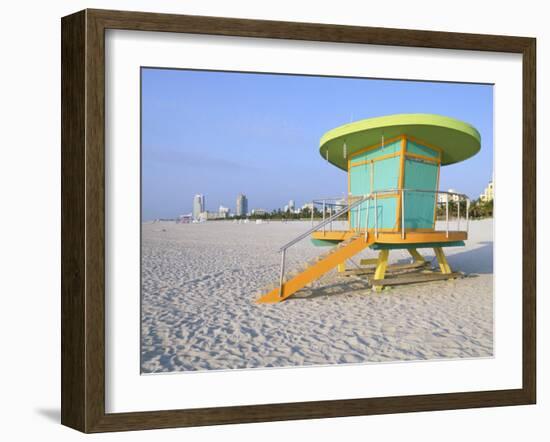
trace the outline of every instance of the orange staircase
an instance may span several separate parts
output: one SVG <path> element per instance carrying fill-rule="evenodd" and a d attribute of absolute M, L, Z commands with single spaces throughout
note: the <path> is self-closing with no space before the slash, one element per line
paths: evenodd
<path fill-rule="evenodd" d="M 323 275 L 360 252 L 374 243 L 374 235 L 369 235 L 369 239 L 365 239 L 365 235 L 358 234 L 350 237 L 331 249 L 325 253 L 308 262 L 304 270 L 299 270 L 289 274 L 282 286 L 282 293 L 280 293 L 281 287 L 278 285 L 267 288 L 256 302 L 259 303 L 278 303 L 288 298 L 310 283 L 318 279 Z"/>

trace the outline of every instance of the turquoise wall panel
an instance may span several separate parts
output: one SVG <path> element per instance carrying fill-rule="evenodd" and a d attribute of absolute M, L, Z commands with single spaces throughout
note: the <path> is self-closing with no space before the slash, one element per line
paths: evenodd
<path fill-rule="evenodd" d="M 368 219 L 368 229 L 374 229 L 375 225 L 375 212 L 378 217 L 378 229 L 392 229 L 396 227 L 396 221 L 398 198 L 396 197 L 378 198 L 376 204 L 377 210 L 375 211 L 374 206 L 375 208 L 374 200 L 369 200 L 367 208 L 367 201 L 358 207 L 351 210 L 351 215 L 350 220 L 352 228 L 357 228 L 364 229 L 367 225 L 367 217 Z"/>
<path fill-rule="evenodd" d="M 352 167 L 350 171 L 350 191 L 352 195 L 365 195 L 371 192 L 370 186 L 371 178 L 371 164 L 359 165 L 361 166 Z"/>
<path fill-rule="evenodd" d="M 439 167 L 437 163 L 426 162 L 410 158 L 405 159 L 405 176 L 404 185 L 406 189 L 415 189 L 436 191 L 438 170 Z"/>
<path fill-rule="evenodd" d="M 397 189 L 399 182 L 400 156 L 391 158 L 374 162 L 374 191 Z"/>
<path fill-rule="evenodd" d="M 351 160 L 351 165 L 362 161 L 369 160 L 380 157 L 386 155 L 395 153 L 400 152 L 401 148 L 401 139 L 377 148 L 367 151 L 352 157 Z"/>
<path fill-rule="evenodd" d="M 408 140 L 407 141 L 407 152 L 413 153 L 414 154 L 426 156 L 437 159 L 439 157 L 439 153 L 436 151 L 426 146 L 424 146 L 418 143 Z"/>
<path fill-rule="evenodd" d="M 406 228 L 434 228 L 434 214 L 437 195 L 434 193 L 407 191 L 405 194 L 405 224 Z M 405 176 L 404 185 L 406 189 L 427 190 L 433 191 L 437 190 L 438 165 L 434 163 L 430 163 L 411 159 L 406 159 L 405 164 Z"/>
<path fill-rule="evenodd" d="M 372 191 L 393 190 L 398 188 L 399 180 L 400 156 L 374 162 L 372 166 L 368 164 L 361 165 L 350 168 L 350 191 L 352 195 L 363 195 L 371 193 Z M 371 190 L 371 170 L 374 170 L 373 188 Z"/>
<path fill-rule="evenodd" d="M 350 172 L 350 191 L 353 196 L 366 195 L 376 191 L 397 189 L 399 180 L 400 156 L 377 161 L 372 164 L 367 164 L 351 167 Z M 377 202 L 378 229 L 392 229 L 396 226 L 397 206 L 397 197 L 391 197 L 389 198 L 379 198 Z M 350 219 L 352 228 L 365 228 L 367 225 L 367 204 L 366 202 L 359 208 L 352 209 Z M 375 216 L 374 201 L 371 199 L 368 209 L 368 228 L 374 228 L 375 224 Z M 374 170 L 373 185 L 371 189 L 371 170 Z"/>

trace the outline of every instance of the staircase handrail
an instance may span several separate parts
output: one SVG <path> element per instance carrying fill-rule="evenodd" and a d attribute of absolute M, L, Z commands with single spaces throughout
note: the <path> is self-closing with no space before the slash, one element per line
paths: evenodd
<path fill-rule="evenodd" d="M 335 220 L 342 215 L 348 212 L 355 207 L 366 201 L 372 197 L 370 193 L 369 195 L 365 195 L 358 200 L 346 206 L 346 207 L 317 224 L 302 234 L 298 236 L 280 248 L 278 252 L 282 252 L 298 242 L 309 236 L 314 232 L 325 226 L 331 222 Z"/>

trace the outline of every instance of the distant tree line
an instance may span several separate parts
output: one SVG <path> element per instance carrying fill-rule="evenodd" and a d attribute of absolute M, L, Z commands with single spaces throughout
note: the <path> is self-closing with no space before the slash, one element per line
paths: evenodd
<path fill-rule="evenodd" d="M 264 220 L 277 220 L 281 221 L 298 220 L 310 220 L 312 216 L 312 212 L 310 208 L 304 208 L 298 213 L 289 210 L 285 211 L 279 208 L 280 209 L 275 209 L 270 212 L 260 213 L 261 214 L 255 213 L 248 216 L 234 216 L 233 219 L 248 219 L 255 220 L 259 219 Z M 323 212 L 316 207 L 313 207 L 313 217 L 315 220 L 319 220 L 323 218 Z M 342 210 L 342 208 L 333 208 L 331 212 L 330 208 L 325 208 L 325 218 L 326 218 L 337 213 L 337 211 Z M 340 216 L 339 219 L 347 219 L 347 213 Z"/>
<path fill-rule="evenodd" d="M 273 220 L 283 221 L 298 220 L 310 220 L 312 213 L 310 208 L 304 208 L 299 213 L 295 213 L 289 210 L 285 211 L 279 208 L 271 211 L 259 214 L 257 213 L 246 216 L 234 216 L 230 219 Z M 493 217 L 493 200 L 485 202 L 479 199 L 471 201 L 469 209 L 469 219 L 481 219 Z M 456 218 L 458 211 L 458 203 L 454 201 L 449 201 L 449 218 Z M 437 219 L 445 219 L 446 213 L 445 203 L 441 203 L 437 205 Z M 314 206 L 313 213 L 313 218 L 320 221 L 323 217 L 323 211 Z M 328 208 L 325 209 L 325 219 L 341 210 L 342 206 L 338 208 L 333 208 L 332 211 Z M 460 214 L 461 218 L 465 218 L 466 202 L 460 202 Z M 337 219 L 342 220 L 347 220 L 348 214 L 344 213 Z"/>

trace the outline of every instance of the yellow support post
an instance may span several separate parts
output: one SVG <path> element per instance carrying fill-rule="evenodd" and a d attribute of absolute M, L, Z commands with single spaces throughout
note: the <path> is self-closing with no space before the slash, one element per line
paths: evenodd
<path fill-rule="evenodd" d="M 447 261 L 446 257 L 441 247 L 435 247 L 434 250 L 442 273 L 444 274 L 448 274 L 452 273 L 450 266 Z"/>
<path fill-rule="evenodd" d="M 344 273 L 346 270 L 346 265 L 345 261 L 337 265 L 337 271 L 340 273 Z"/>
<path fill-rule="evenodd" d="M 388 263 L 389 250 L 385 249 L 380 251 L 377 266 L 374 275 L 373 279 L 376 280 L 380 279 L 384 279 L 385 273 Z M 378 292 L 382 290 L 382 286 L 373 285 L 373 289 Z"/>
<path fill-rule="evenodd" d="M 419 262 L 421 263 L 425 262 L 425 260 L 423 256 L 414 248 L 410 248 L 408 249 L 407 249 L 409 253 L 414 260 L 415 262 Z"/>

